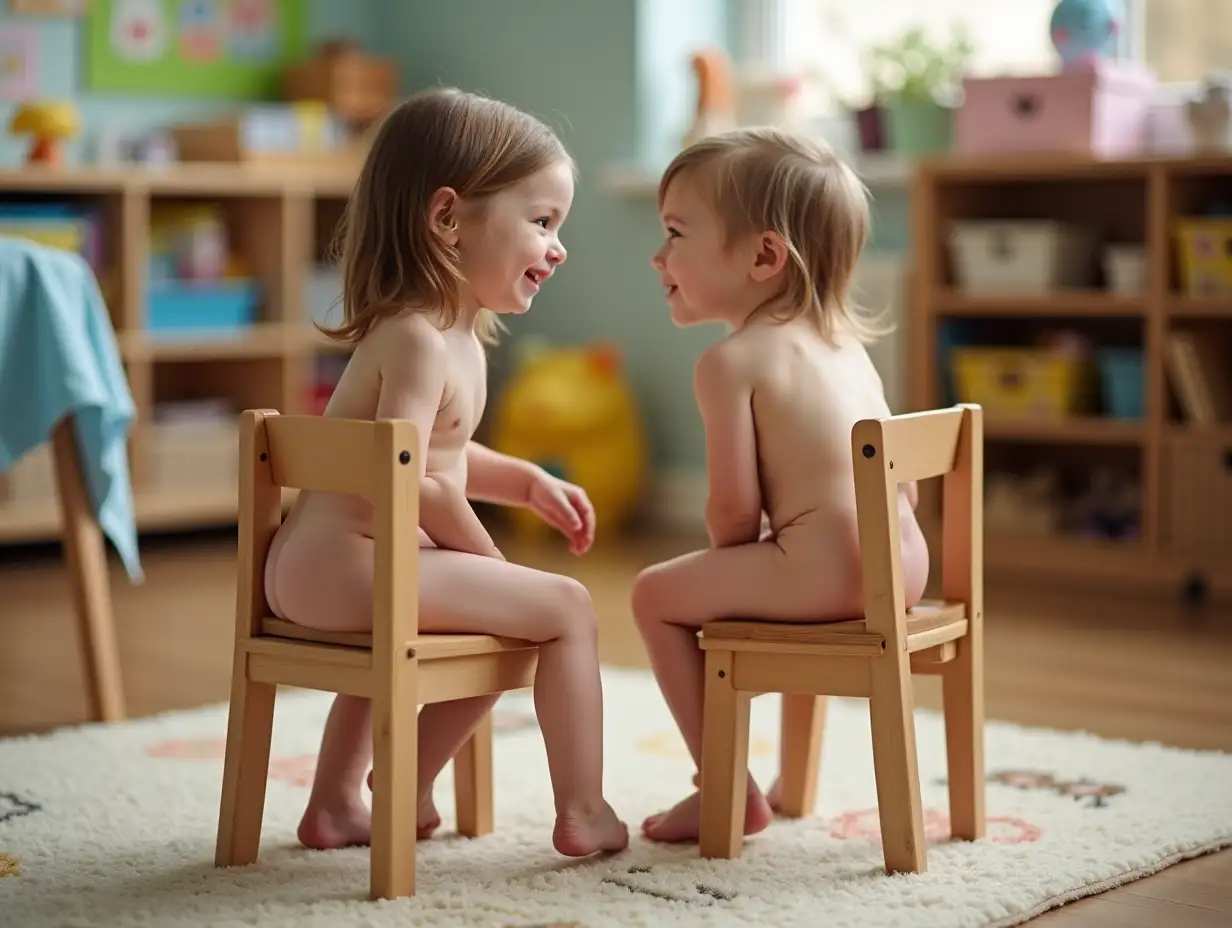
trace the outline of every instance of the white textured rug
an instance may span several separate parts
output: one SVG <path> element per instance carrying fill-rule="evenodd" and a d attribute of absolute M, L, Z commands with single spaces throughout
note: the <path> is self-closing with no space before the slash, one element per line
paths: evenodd
<path fill-rule="evenodd" d="M 15 926 L 322 926 L 632 926 L 636 925 L 881 926 L 1005 926 L 1019 923 L 1064 900 L 1095 892 L 1232 841 L 1232 756 L 1194 753 L 990 723 L 987 734 L 989 837 L 978 843 L 947 843 L 944 738 L 938 715 L 920 712 L 918 730 L 930 845 L 928 874 L 887 878 L 881 870 L 866 702 L 831 700 L 818 814 L 805 822 L 779 822 L 749 842 L 740 861 L 699 861 L 695 848 L 667 848 L 636 839 L 628 851 L 609 859 L 575 863 L 556 856 L 549 844 L 552 812 L 544 752 L 527 693 L 508 694 L 497 708 L 497 833 L 474 841 L 452 836 L 452 788 L 447 778 L 438 787 L 445 829 L 420 847 L 419 896 L 394 903 L 367 903 L 367 851 L 307 852 L 295 847 L 295 833 L 329 696 L 295 692 L 279 699 L 262 860 L 247 870 L 215 871 L 212 864 L 226 714 L 222 706 L 103 727 L 91 726 L 36 738 L 0 741 L 0 875 L 0 923 Z M 609 796 L 632 826 L 689 790 L 692 768 L 650 676 L 640 671 L 606 670 Z M 776 765 L 778 699 L 754 700 L 751 762 L 759 778 L 770 778 Z"/>

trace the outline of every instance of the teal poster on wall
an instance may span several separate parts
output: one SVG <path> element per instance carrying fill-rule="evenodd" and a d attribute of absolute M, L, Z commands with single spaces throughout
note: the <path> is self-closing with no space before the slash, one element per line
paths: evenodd
<path fill-rule="evenodd" d="M 304 56 L 307 0 L 94 0 L 90 7 L 87 28 L 87 86 L 92 92 L 227 99 L 279 99 L 282 75 L 288 65 Z"/>

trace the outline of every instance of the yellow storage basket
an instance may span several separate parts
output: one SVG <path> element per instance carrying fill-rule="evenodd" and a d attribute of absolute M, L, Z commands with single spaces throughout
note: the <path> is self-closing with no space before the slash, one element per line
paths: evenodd
<path fill-rule="evenodd" d="M 1232 218 L 1188 218 L 1177 222 L 1178 252 L 1181 290 L 1189 296 L 1204 297 L 1232 295 Z"/>
<path fill-rule="evenodd" d="M 1089 413 L 1093 407 L 1096 394 L 1093 366 L 1088 361 L 1052 350 L 1029 348 L 964 348 L 955 350 L 953 357 L 956 386 L 960 401 L 981 404 L 989 416 L 1025 418 L 1061 418 Z"/>

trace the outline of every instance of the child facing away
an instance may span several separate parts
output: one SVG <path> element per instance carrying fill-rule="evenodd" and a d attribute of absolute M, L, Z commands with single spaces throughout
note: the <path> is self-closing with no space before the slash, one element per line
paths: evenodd
<path fill-rule="evenodd" d="M 495 452 L 471 440 L 487 400 L 485 344 L 493 342 L 498 314 L 525 314 L 539 289 L 567 257 L 558 235 L 574 196 L 575 164 L 559 140 L 543 123 L 503 103 L 449 88 L 418 93 L 394 109 L 379 126 L 346 210 L 343 246 L 343 323 L 326 334 L 353 345 L 353 353 L 324 413 L 327 417 L 409 419 L 420 437 L 419 626 L 423 632 L 483 633 L 532 640 L 540 645 L 534 692 L 557 811 L 552 843 L 564 855 L 579 856 L 625 848 L 629 833 L 603 797 L 602 706 L 595 609 L 585 586 L 569 578 L 506 562 L 467 500 L 529 507 L 568 537 L 574 554 L 584 553 L 593 542 L 594 512 L 584 492 L 532 464 Z M 271 610 L 281 618 L 320 630 L 355 631 L 371 629 L 374 543 L 370 503 L 351 495 L 303 492 L 272 542 L 264 583 Z M 313 788 L 297 834 L 305 846 L 322 849 L 370 843 L 372 822 L 361 791 L 371 758 L 372 717 L 369 700 L 339 694 L 326 721 Z M 430 836 L 441 822 L 432 800 L 433 782 L 498 698 L 492 695 L 425 706 L 419 716 L 419 837 Z"/>
<path fill-rule="evenodd" d="M 862 586 L 850 435 L 857 420 L 890 416 L 879 377 L 863 347 L 881 328 L 849 307 L 848 289 L 870 225 L 865 190 L 851 169 L 822 144 L 773 129 L 741 129 L 705 139 L 682 151 L 666 169 L 659 186 L 660 214 L 668 238 L 653 258 L 676 326 L 726 322 L 732 332 L 703 352 L 695 365 L 694 388 L 705 431 L 709 492 L 705 515 L 711 547 L 647 568 L 637 577 L 631 605 L 660 689 L 700 770 L 705 662 L 695 632 L 705 622 L 729 617 L 808 622 L 859 618 L 862 614 Z M 929 550 L 915 516 L 917 488 L 904 484 L 898 502 L 907 606 L 921 598 L 929 569 Z M 666 842 L 698 839 L 701 800 L 696 792 L 668 811 L 647 818 L 642 829 L 649 838 Z M 749 777 L 745 834 L 762 831 L 773 818 L 777 784 L 766 798 Z"/>

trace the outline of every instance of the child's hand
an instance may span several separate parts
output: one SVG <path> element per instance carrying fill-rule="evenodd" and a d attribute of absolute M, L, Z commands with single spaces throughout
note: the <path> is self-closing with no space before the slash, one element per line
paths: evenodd
<path fill-rule="evenodd" d="M 528 507 L 569 539 L 571 552 L 577 555 L 585 553 L 593 544 L 595 529 L 595 520 L 593 507 L 586 493 L 582 488 L 559 479 L 541 470 L 532 483 L 528 499 Z"/>

